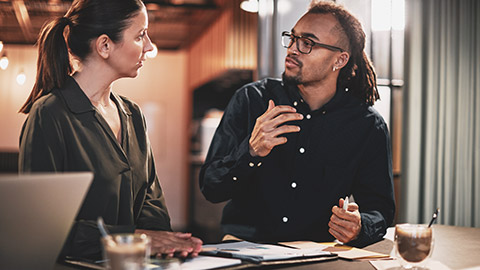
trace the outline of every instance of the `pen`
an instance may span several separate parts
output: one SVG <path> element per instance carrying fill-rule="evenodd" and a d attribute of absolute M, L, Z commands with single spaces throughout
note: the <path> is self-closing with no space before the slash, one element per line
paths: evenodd
<path fill-rule="evenodd" d="M 343 208 L 346 212 L 347 211 L 349 202 L 348 194 L 345 198 L 343 206 Z"/>
<path fill-rule="evenodd" d="M 344 200 L 343 208 L 346 212 L 348 208 L 349 200 L 348 195 L 347 195 Z M 335 239 L 334 242 L 338 244 L 343 245 L 343 243 L 337 239 Z"/>

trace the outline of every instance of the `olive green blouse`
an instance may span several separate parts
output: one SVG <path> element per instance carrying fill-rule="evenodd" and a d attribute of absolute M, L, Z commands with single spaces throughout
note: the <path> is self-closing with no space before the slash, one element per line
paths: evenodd
<path fill-rule="evenodd" d="M 55 172 L 76 171 L 93 171 L 95 177 L 80 209 L 61 255 L 81 257 L 97 257 L 101 250 L 99 233 L 96 224 L 96 219 L 101 215 L 111 232 L 133 232 L 134 229 L 171 230 L 170 219 L 157 175 L 151 147 L 147 136 L 145 119 L 138 105 L 124 97 L 112 93 L 111 98 L 117 105 L 121 122 L 121 143 L 119 143 L 106 121 L 91 103 L 74 79 L 70 77 L 63 89 L 55 89 L 35 102 L 24 124 L 20 137 L 20 148 L 19 165 L 20 171 L 28 172 L 51 171 Z"/>

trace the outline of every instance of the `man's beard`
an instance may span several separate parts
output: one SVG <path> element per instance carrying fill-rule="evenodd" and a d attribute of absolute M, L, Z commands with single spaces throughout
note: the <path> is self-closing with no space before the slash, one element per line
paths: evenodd
<path fill-rule="evenodd" d="M 283 81 L 285 84 L 296 85 L 302 84 L 302 78 L 301 73 L 293 76 L 287 76 L 285 70 L 282 74 L 282 77 Z"/>

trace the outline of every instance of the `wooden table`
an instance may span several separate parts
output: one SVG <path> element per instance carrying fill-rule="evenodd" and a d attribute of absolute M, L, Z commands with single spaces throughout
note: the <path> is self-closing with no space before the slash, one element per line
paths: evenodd
<path fill-rule="evenodd" d="M 435 242 L 432 257 L 433 259 L 441 262 L 452 269 L 460 269 L 472 267 L 480 267 L 480 228 L 463 227 L 439 225 L 434 225 L 434 236 Z M 303 270 L 318 269 L 343 270 L 347 269 L 364 270 L 371 270 L 376 269 L 367 261 L 353 261 L 338 259 L 336 260 L 316 263 L 287 265 L 271 267 L 252 267 L 247 269 L 288 269 Z M 389 254 L 393 248 L 393 241 L 390 239 L 385 239 L 381 241 L 364 248 L 371 251 Z M 80 269 L 69 266 L 57 264 L 55 270 L 63 270 Z"/>
<path fill-rule="evenodd" d="M 434 237 L 435 241 L 432 259 L 439 261 L 452 269 L 460 269 L 472 267 L 480 267 L 480 228 L 463 227 L 439 225 L 433 225 L 434 231 Z M 367 261 L 349 261 L 340 259 L 335 261 L 312 264 L 278 267 L 274 269 L 293 269 L 297 270 L 318 269 L 328 269 L 335 270 L 346 269 L 371 270 L 376 269 Z M 393 239 L 386 239 L 364 248 L 367 250 L 389 254 L 393 248 Z"/>

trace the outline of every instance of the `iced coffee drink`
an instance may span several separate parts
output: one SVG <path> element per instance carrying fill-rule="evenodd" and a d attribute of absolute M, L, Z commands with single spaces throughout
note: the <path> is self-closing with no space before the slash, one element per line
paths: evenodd
<path fill-rule="evenodd" d="M 401 224 L 396 225 L 395 232 L 395 238 L 397 253 L 400 257 L 402 259 L 407 262 L 407 265 L 415 266 L 422 262 L 431 254 L 433 244 L 433 237 L 432 228 L 425 225 Z"/>
<path fill-rule="evenodd" d="M 140 270 L 144 269 L 144 265 L 150 254 L 150 239 L 144 234 L 121 234 L 117 235 L 112 235 L 111 238 L 106 238 L 102 239 L 104 250 L 105 259 L 107 260 L 107 269 L 116 270 Z"/>

